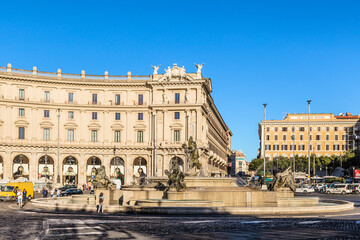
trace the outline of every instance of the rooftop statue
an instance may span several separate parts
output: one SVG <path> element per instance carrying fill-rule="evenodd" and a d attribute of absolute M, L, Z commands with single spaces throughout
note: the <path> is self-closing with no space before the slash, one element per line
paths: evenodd
<path fill-rule="evenodd" d="M 161 65 L 156 66 L 152 66 L 151 64 L 151 66 L 153 69 L 154 70 L 153 75 L 158 74 L 158 72 L 157 72 L 159 68 Z"/>
<path fill-rule="evenodd" d="M 269 189 L 275 191 L 281 188 L 290 188 L 294 193 L 296 189 L 296 187 L 294 182 L 294 178 L 291 170 L 291 167 L 288 167 L 284 172 L 278 173 L 275 176 L 275 178 L 273 184 Z"/>
<path fill-rule="evenodd" d="M 96 187 L 97 188 L 114 189 L 116 188 L 116 184 L 109 179 L 106 175 L 105 170 L 105 168 L 106 167 L 102 166 L 96 169 L 96 171 L 95 178 L 94 176 L 93 182 Z"/>
<path fill-rule="evenodd" d="M 197 73 L 201 73 L 201 70 L 204 64 L 205 63 L 201 64 L 195 64 L 195 65 L 197 69 Z"/>
<path fill-rule="evenodd" d="M 186 173 L 192 176 L 196 176 L 200 174 L 200 172 L 202 165 L 199 159 L 199 154 L 196 143 L 191 136 L 189 139 L 188 144 L 184 143 L 182 146 L 182 148 L 184 148 L 186 156 L 187 156 L 187 163 L 189 167 L 189 171 L 190 172 Z"/>
<path fill-rule="evenodd" d="M 165 73 L 163 77 L 160 79 L 158 80 L 161 81 L 173 79 L 177 79 L 181 80 L 190 78 L 186 75 L 185 67 L 183 65 L 181 68 L 176 65 L 178 64 L 173 64 L 173 66 L 171 69 L 169 65 L 167 69 L 165 69 Z"/>

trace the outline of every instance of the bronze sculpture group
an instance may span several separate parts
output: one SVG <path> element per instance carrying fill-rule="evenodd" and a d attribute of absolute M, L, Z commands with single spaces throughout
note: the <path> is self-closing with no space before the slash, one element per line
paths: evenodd
<path fill-rule="evenodd" d="M 271 190 L 275 191 L 281 188 L 289 188 L 293 191 L 295 192 L 296 188 L 296 186 L 294 182 L 294 178 L 291 169 L 290 171 L 291 167 L 288 167 L 284 172 L 278 173 L 275 176 L 274 182 L 273 183 L 270 187 L 270 191 Z"/>

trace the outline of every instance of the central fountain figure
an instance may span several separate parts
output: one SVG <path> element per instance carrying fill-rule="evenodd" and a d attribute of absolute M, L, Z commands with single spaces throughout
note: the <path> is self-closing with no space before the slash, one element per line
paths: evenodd
<path fill-rule="evenodd" d="M 191 136 L 189 139 L 188 144 L 187 146 L 185 142 L 182 146 L 185 150 L 185 152 L 187 159 L 188 170 L 186 174 L 187 175 L 192 176 L 196 176 L 200 175 L 202 165 L 199 159 L 199 154 L 196 143 Z"/>
<path fill-rule="evenodd" d="M 116 184 L 107 177 L 105 172 L 105 168 L 106 167 L 102 166 L 97 169 L 96 170 L 96 174 L 93 180 L 93 182 L 96 187 L 97 188 L 114 189 L 116 188 Z"/>

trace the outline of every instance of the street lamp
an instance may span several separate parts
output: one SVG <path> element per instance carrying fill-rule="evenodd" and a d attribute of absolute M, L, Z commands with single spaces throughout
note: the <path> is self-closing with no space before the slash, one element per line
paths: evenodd
<path fill-rule="evenodd" d="M 57 151 L 57 183 L 60 184 L 60 109 L 57 109 L 58 115 L 57 113 L 58 123 L 58 134 Z"/>
<path fill-rule="evenodd" d="M 267 104 L 263 104 L 264 108 L 264 139 L 263 137 L 264 141 L 264 161 L 263 166 L 264 164 L 263 169 L 263 183 L 266 184 L 266 177 L 265 173 L 266 169 L 266 110 Z"/>
<path fill-rule="evenodd" d="M 44 159 L 45 167 L 47 167 L 47 162 L 48 156 L 47 155 L 48 147 L 44 147 L 43 150 L 45 152 Z M 45 178 L 45 184 L 47 182 L 48 174 L 47 176 L 47 171 L 45 172 L 45 176 L 46 180 Z"/>
<path fill-rule="evenodd" d="M 307 100 L 308 104 L 308 175 L 310 178 L 310 106 L 311 100 Z"/>

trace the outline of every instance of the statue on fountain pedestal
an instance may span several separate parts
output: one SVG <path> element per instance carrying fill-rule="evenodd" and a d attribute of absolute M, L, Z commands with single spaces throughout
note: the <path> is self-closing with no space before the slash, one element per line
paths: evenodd
<path fill-rule="evenodd" d="M 168 185 L 164 192 L 165 195 L 170 189 L 171 188 L 176 188 L 177 192 L 186 190 L 186 186 L 184 182 L 185 175 L 184 174 L 181 170 L 179 165 L 178 165 L 177 161 L 174 161 L 171 166 L 170 169 L 170 171 L 166 170 L 165 169 L 165 173 L 168 177 Z"/>
<path fill-rule="evenodd" d="M 181 146 L 184 148 L 186 156 L 187 156 L 187 163 L 189 168 L 187 174 L 191 176 L 197 176 L 201 173 L 200 172 L 202 165 L 199 159 L 199 154 L 196 143 L 191 136 L 189 139 L 188 144 L 185 143 Z"/>
<path fill-rule="evenodd" d="M 102 166 L 97 169 L 96 168 L 96 173 L 94 178 L 93 181 L 96 188 L 114 189 L 116 188 L 116 184 L 109 179 L 106 175 L 105 171 L 105 167 L 103 166 Z"/>

